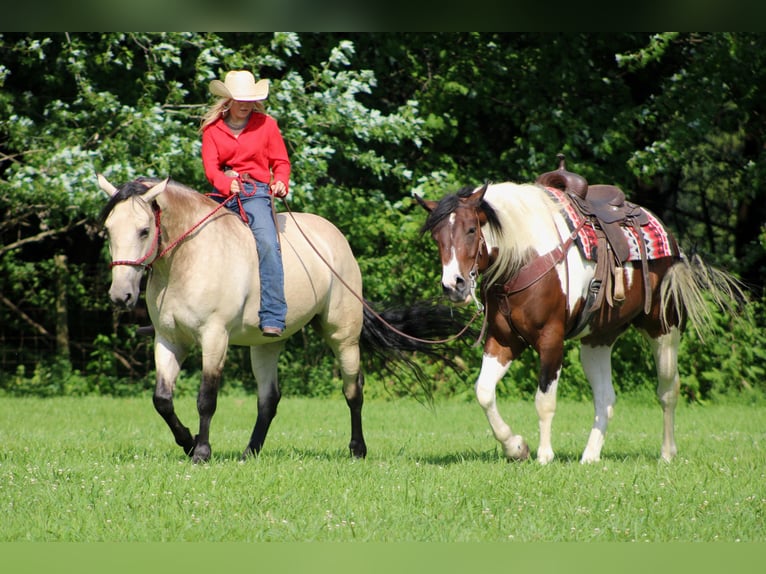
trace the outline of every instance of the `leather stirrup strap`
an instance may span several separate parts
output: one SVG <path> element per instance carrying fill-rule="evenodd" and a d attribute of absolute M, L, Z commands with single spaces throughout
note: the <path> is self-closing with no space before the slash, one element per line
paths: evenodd
<path fill-rule="evenodd" d="M 652 300 L 651 283 L 648 268 L 648 258 L 645 239 L 637 218 L 632 218 L 633 227 L 636 232 L 638 241 L 642 267 L 643 284 L 645 293 L 644 302 L 644 310 L 645 314 L 649 314 L 652 306 Z"/>

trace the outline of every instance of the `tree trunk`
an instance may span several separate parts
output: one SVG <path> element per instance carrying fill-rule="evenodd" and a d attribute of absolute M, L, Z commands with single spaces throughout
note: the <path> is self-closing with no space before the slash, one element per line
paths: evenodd
<path fill-rule="evenodd" d="M 67 275 L 67 257 L 63 254 L 58 254 L 54 256 L 54 261 L 57 272 L 57 291 L 55 307 L 56 323 L 56 344 L 58 356 L 67 360 L 70 360 L 70 348 L 68 324 L 66 279 Z"/>

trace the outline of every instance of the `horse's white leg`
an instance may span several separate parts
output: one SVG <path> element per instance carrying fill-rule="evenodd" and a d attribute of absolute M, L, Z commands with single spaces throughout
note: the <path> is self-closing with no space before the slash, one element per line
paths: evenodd
<path fill-rule="evenodd" d="M 257 384 L 258 396 L 257 419 L 250 440 L 243 454 L 243 459 L 260 452 L 264 443 L 271 424 L 276 415 L 278 404 L 281 398 L 281 393 L 278 381 L 278 361 L 279 355 L 284 346 L 284 341 L 250 347 L 251 368 Z"/>
<path fill-rule="evenodd" d="M 228 349 L 228 333 L 224 328 L 218 329 L 210 327 L 202 334 L 200 343 L 202 352 L 202 378 L 197 399 L 197 408 L 199 416 L 199 431 L 195 439 L 195 445 L 193 459 L 195 463 L 209 461 L 211 454 L 209 439 L 210 424 L 217 407 L 217 398 L 221 382 L 222 372 Z"/>
<path fill-rule="evenodd" d="M 680 339 L 680 331 L 674 326 L 669 333 L 661 336 L 656 339 L 646 336 L 650 344 L 655 360 L 658 378 L 657 396 L 663 411 L 663 438 L 661 454 L 663 460 L 671 461 L 677 453 L 677 449 L 674 434 L 674 425 L 675 409 L 679 398 L 680 384 L 677 362 Z"/>
<path fill-rule="evenodd" d="M 608 424 L 614 413 L 615 395 L 612 381 L 611 358 L 612 346 L 591 346 L 583 344 L 581 348 L 581 363 L 592 388 L 594 409 L 594 420 L 587 444 L 581 458 L 581 463 L 591 463 L 600 461 L 600 455 L 605 439 Z"/>
<path fill-rule="evenodd" d="M 181 446 L 187 455 L 192 456 L 194 450 L 195 442 L 190 430 L 180 422 L 174 410 L 173 395 L 175 384 L 182 362 L 185 357 L 185 352 L 175 348 L 158 336 L 156 340 L 154 349 L 156 373 L 156 383 L 153 398 L 154 407 L 166 422 L 174 436 L 176 443 Z"/>
<path fill-rule="evenodd" d="M 559 369 L 554 380 L 550 384 L 547 390 L 544 392 L 538 387 L 535 398 L 535 404 L 538 415 L 540 441 L 537 454 L 537 459 L 540 464 L 546 464 L 550 462 L 554 459 L 554 452 L 552 446 L 552 422 L 556 411 L 558 378 L 560 373 Z"/>
<path fill-rule="evenodd" d="M 495 357 L 484 353 L 481 370 L 475 386 L 475 390 L 478 402 L 483 409 L 496 440 L 501 444 L 506 457 L 510 460 L 525 460 L 529 455 L 529 447 L 521 435 L 514 435 L 510 427 L 502 418 L 497 408 L 496 397 L 496 385 L 510 368 L 511 360 L 504 364 Z"/>

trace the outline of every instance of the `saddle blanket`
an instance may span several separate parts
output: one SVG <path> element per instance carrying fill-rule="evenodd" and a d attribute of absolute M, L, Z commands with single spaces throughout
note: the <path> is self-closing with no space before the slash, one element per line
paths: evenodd
<path fill-rule="evenodd" d="M 674 248 L 675 242 L 670 239 L 667 232 L 661 222 L 648 210 L 641 208 L 648 217 L 649 223 L 640 227 L 641 238 L 633 226 L 621 226 L 621 229 L 627 240 L 630 250 L 628 261 L 641 261 L 641 254 L 638 241 L 644 241 L 647 255 L 649 260 L 678 255 Z M 580 228 L 576 242 L 581 252 L 586 259 L 593 261 L 597 261 L 597 249 L 598 237 L 591 221 L 586 221 Z M 549 187 L 545 188 L 552 197 L 564 206 L 570 231 L 580 226 L 584 218 L 565 193 L 558 189 Z"/>

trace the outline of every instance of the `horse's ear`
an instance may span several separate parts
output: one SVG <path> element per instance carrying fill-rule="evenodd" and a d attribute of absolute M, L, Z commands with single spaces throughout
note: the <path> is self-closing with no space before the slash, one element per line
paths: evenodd
<path fill-rule="evenodd" d="M 417 194 L 413 194 L 414 197 L 419 204 L 425 209 L 429 212 L 433 211 L 438 204 L 437 201 L 425 200 Z"/>
<path fill-rule="evenodd" d="M 485 194 L 491 182 L 487 182 L 481 187 L 472 193 L 465 201 L 467 206 L 478 208 L 481 204 L 483 200 Z"/>
<path fill-rule="evenodd" d="M 116 187 L 109 182 L 101 173 L 97 173 L 97 178 L 100 188 L 110 197 L 114 196 L 114 194 L 118 191 Z"/>
<path fill-rule="evenodd" d="M 146 192 L 141 195 L 141 198 L 148 203 L 150 203 L 159 195 L 164 192 L 169 181 L 170 177 L 166 178 L 152 187 Z"/>
<path fill-rule="evenodd" d="M 474 193 L 474 195 L 477 199 L 478 201 L 482 201 L 487 190 L 491 182 L 488 181 L 484 183 L 484 184 L 481 188 Z"/>

